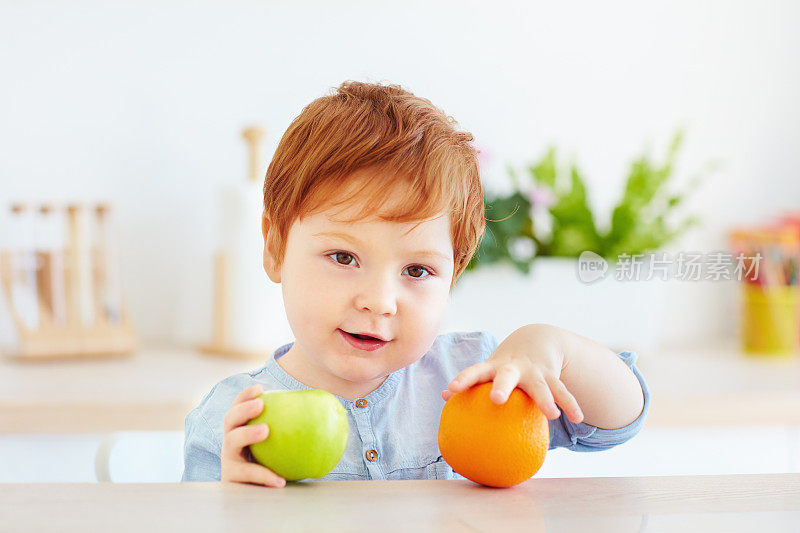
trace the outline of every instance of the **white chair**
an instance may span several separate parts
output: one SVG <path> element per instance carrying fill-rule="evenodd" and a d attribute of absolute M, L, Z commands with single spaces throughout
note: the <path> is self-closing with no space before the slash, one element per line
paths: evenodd
<path fill-rule="evenodd" d="M 165 483 L 180 482 L 183 471 L 183 453 L 184 433 L 180 431 L 118 431 L 108 435 L 99 446 L 95 455 L 95 471 L 98 482 L 133 483 Z"/>

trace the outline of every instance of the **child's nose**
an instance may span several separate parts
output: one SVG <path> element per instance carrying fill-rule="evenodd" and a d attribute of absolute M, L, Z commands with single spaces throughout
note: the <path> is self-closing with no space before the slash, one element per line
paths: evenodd
<path fill-rule="evenodd" d="M 397 289 L 394 282 L 384 279 L 374 279 L 365 283 L 361 286 L 356 300 L 356 304 L 359 309 L 366 309 L 376 314 L 382 315 L 387 314 L 392 315 L 396 313 L 397 309 Z"/>

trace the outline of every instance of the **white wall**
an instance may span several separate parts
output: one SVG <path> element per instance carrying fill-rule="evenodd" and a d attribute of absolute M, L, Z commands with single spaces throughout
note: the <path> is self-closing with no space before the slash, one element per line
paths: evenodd
<path fill-rule="evenodd" d="M 124 284 L 139 331 L 148 342 L 196 337 L 210 321 L 211 254 L 216 242 L 216 190 L 245 174 L 246 153 L 239 129 L 255 121 L 266 125 L 270 154 L 283 131 L 306 103 L 346 79 L 400 82 L 454 116 L 492 156 L 485 174 L 487 189 L 503 188 L 505 164 L 522 165 L 552 142 L 576 157 L 590 181 L 594 203 L 605 213 L 620 193 L 621 181 L 631 158 L 650 145 L 660 153 L 676 127 L 686 125 L 688 136 L 678 172 L 682 181 L 710 158 L 725 163 L 688 206 L 704 217 L 705 225 L 675 246 L 687 250 L 713 250 L 725 245 L 724 232 L 731 223 L 757 221 L 800 202 L 800 60 L 800 4 L 793 1 L 737 2 L 462 2 L 287 2 L 265 1 L 141 2 L 2 2 L 0 10 L 0 200 L 111 199 L 117 207 Z M 665 336 L 677 341 L 730 334 L 729 290 L 709 283 L 684 284 L 670 293 Z"/>

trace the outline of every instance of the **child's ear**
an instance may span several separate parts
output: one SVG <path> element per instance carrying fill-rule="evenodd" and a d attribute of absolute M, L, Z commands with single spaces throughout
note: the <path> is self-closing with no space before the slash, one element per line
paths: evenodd
<path fill-rule="evenodd" d="M 271 239 L 270 230 L 270 222 L 265 212 L 262 216 L 262 235 L 264 240 L 263 261 L 263 267 L 271 280 L 276 283 L 280 283 L 280 271 L 275 265 L 276 263 L 273 251 L 270 246 Z"/>

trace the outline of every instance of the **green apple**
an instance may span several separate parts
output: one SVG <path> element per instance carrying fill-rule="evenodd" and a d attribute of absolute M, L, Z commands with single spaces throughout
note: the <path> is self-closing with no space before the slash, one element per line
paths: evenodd
<path fill-rule="evenodd" d="M 313 389 L 294 391 L 268 391 L 260 395 L 265 405 L 261 414 L 247 422 L 248 425 L 266 423 L 269 429 L 267 439 L 248 446 L 255 460 L 288 481 L 309 478 L 321 478 L 328 474 L 340 460 L 346 447 L 349 435 L 349 426 L 345 409 L 334 395 L 324 390 Z"/>

